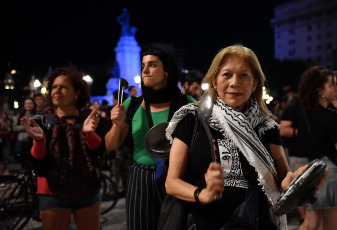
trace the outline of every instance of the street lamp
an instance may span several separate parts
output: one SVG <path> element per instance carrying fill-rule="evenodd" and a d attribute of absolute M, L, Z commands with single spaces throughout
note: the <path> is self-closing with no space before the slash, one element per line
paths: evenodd
<path fill-rule="evenodd" d="M 14 101 L 14 108 L 17 109 L 19 108 L 19 104 L 18 101 Z"/>
<path fill-rule="evenodd" d="M 93 82 L 93 77 L 92 79 L 90 75 L 85 75 L 85 77 L 84 75 L 82 79 L 88 83 L 90 86 Z"/>
<path fill-rule="evenodd" d="M 205 91 L 209 89 L 209 84 L 207 83 L 202 83 L 201 87 L 203 91 Z"/>
<path fill-rule="evenodd" d="M 140 76 L 136 76 L 135 75 L 134 80 L 136 84 L 140 84 L 141 82 L 141 77 Z"/>
<path fill-rule="evenodd" d="M 33 85 L 36 89 L 37 88 L 41 86 L 41 82 L 37 79 L 36 78 Z"/>
<path fill-rule="evenodd" d="M 4 80 L 5 89 L 9 89 L 13 90 L 15 87 L 15 82 L 11 74 L 6 74 L 6 76 Z"/>

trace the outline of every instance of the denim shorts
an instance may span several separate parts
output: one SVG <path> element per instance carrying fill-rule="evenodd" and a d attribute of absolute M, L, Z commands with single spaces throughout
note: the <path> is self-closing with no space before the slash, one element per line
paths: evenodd
<path fill-rule="evenodd" d="M 99 192 L 95 193 L 96 194 L 86 196 L 70 197 L 59 197 L 55 195 L 53 195 L 39 194 L 39 211 L 62 208 L 69 209 L 70 209 L 74 211 L 99 203 L 101 203 L 101 197 Z"/>

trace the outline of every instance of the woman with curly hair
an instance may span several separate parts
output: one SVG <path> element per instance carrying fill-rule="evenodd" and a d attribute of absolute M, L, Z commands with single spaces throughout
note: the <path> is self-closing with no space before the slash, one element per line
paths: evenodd
<path fill-rule="evenodd" d="M 312 204 L 308 203 L 305 220 L 300 227 L 301 230 L 306 229 L 318 229 L 321 224 L 323 224 L 323 229 L 333 229 L 337 224 L 337 198 L 337 172 L 336 161 L 334 164 L 328 157 L 337 155 L 337 117 L 336 113 L 328 109 L 328 105 L 336 98 L 336 79 L 333 72 L 320 66 L 314 66 L 303 73 L 301 77 L 298 91 L 299 95 L 299 100 L 302 111 L 299 115 L 298 140 L 297 151 L 307 155 L 309 160 L 318 159 L 322 159 L 326 164 L 329 170 L 329 174 L 325 183 L 321 189 L 317 193 L 317 200 Z"/>
<path fill-rule="evenodd" d="M 100 230 L 100 204 L 101 200 L 99 191 L 100 185 L 98 170 L 98 157 L 104 153 L 105 149 L 104 137 L 105 129 L 96 110 L 83 109 L 89 101 L 89 93 L 87 83 L 82 79 L 83 74 L 73 67 L 64 67 L 53 70 L 48 79 L 49 100 L 53 107 L 52 111 L 29 119 L 29 124 L 26 118 L 21 119 L 21 123 L 28 134 L 34 140 L 31 152 L 32 157 L 39 166 L 37 191 L 39 195 L 39 208 L 44 230 L 59 229 L 69 229 L 70 221 L 72 215 L 78 230 Z"/>

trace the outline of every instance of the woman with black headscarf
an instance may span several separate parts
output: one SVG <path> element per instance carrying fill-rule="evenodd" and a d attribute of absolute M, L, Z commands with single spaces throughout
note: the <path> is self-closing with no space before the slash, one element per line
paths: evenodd
<path fill-rule="evenodd" d="M 179 109 L 182 105 L 196 101 L 191 97 L 183 95 L 177 86 L 179 78 L 177 64 L 171 55 L 163 50 L 158 48 L 148 48 L 141 53 L 141 81 L 142 96 L 137 98 L 140 103 L 133 103 L 131 98 L 127 99 L 122 105 L 115 106 L 111 111 L 112 126 L 105 137 L 107 150 L 110 151 L 116 148 L 122 144 L 130 130 L 132 134 L 133 144 L 133 162 L 130 166 L 126 194 L 126 201 L 127 221 L 128 229 L 147 229 L 145 230 L 157 229 L 157 224 L 161 206 L 165 198 L 166 194 L 163 176 L 163 162 L 147 153 L 144 143 L 144 138 L 148 130 L 153 126 L 170 120 L 174 112 Z M 128 117 L 128 110 L 136 106 L 136 108 L 131 109 L 135 111 L 132 118 Z"/>

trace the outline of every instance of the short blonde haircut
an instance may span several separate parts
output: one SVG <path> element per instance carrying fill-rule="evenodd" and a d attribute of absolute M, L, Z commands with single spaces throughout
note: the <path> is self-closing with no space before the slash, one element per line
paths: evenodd
<path fill-rule="evenodd" d="M 209 83 L 209 90 L 205 93 L 209 92 L 214 102 L 216 101 L 217 96 L 217 92 L 213 84 L 213 80 L 216 80 L 220 65 L 221 65 L 224 59 L 232 55 L 235 55 L 242 58 L 250 67 L 254 77 L 254 80 L 257 81 L 257 86 L 255 90 L 252 95 L 256 99 L 262 113 L 269 115 L 270 113 L 263 99 L 263 88 L 265 80 L 265 76 L 263 72 L 260 64 L 257 57 L 254 52 L 250 49 L 239 44 L 235 45 L 229 46 L 220 50 L 214 58 L 210 67 L 204 79 L 204 83 Z"/>

